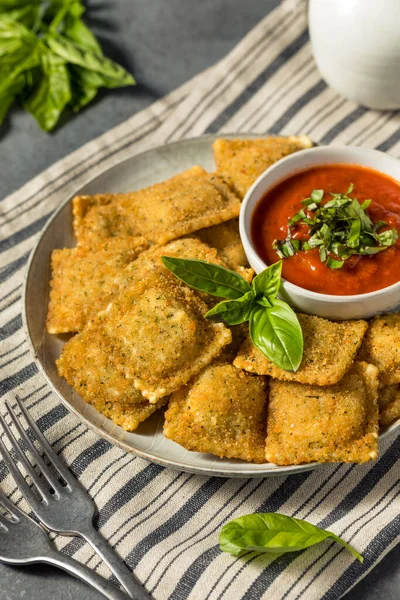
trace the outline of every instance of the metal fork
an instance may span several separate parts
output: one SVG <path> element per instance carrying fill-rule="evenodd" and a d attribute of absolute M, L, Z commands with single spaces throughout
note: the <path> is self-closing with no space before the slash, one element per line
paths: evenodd
<path fill-rule="evenodd" d="M 131 598 L 152 599 L 145 589 L 125 565 L 122 560 L 94 527 L 93 520 L 95 513 L 94 503 L 83 487 L 63 463 L 51 447 L 27 411 L 20 398 L 16 396 L 17 405 L 48 459 L 57 474 L 52 471 L 34 445 L 21 425 L 14 410 L 7 400 L 5 403 L 12 421 L 20 436 L 34 460 L 39 473 L 32 465 L 4 418 L 0 412 L 0 422 L 16 454 L 30 478 L 37 492 L 36 494 L 24 478 L 0 437 L 0 451 L 6 464 L 23 494 L 37 517 L 49 530 L 69 536 L 80 536 L 86 540 L 105 562 Z"/>
<path fill-rule="evenodd" d="M 126 600 L 127 596 L 112 584 L 84 565 L 70 557 L 56 550 L 52 545 L 48 536 L 40 526 L 28 516 L 20 510 L 4 496 L 0 492 L 0 561 L 12 565 L 21 565 L 41 562 L 53 565 L 62 569 L 92 586 L 110 600 Z"/>

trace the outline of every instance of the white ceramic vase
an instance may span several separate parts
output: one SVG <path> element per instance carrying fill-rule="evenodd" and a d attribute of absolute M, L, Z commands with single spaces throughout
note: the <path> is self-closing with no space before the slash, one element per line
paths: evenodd
<path fill-rule="evenodd" d="M 315 59 L 322 76 L 330 86 L 346 97 L 368 107 L 379 109 L 400 109 L 400 0 L 309 0 L 309 25 L 311 42 Z"/>

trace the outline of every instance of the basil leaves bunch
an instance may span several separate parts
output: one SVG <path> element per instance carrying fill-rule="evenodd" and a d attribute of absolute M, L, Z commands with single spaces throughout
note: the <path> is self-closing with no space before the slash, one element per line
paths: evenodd
<path fill-rule="evenodd" d="M 50 131 L 55 127 L 66 107 L 77 112 L 95 97 L 100 87 L 112 88 L 136 84 L 134 78 L 122 67 L 113 61 L 105 57 L 97 40 L 81 18 L 85 10 L 80 0 L 3 0 L 0 4 L 0 124 L 2 123 L 9 109 L 17 99 L 35 119 L 43 130 Z"/>
<path fill-rule="evenodd" d="M 280 368 L 290 371 L 296 371 L 301 363 L 303 352 L 303 339 L 301 327 L 295 313 L 287 303 L 277 298 L 280 285 L 282 262 L 275 263 L 256 276 L 251 285 L 237 273 L 218 265 L 195 259 L 183 259 L 163 256 L 161 261 L 175 276 L 194 289 L 225 299 L 210 310 L 205 316 L 210 319 L 218 319 L 232 326 L 248 321 L 251 339 L 256 347 L 270 360 Z"/>
<path fill-rule="evenodd" d="M 290 219 L 288 225 L 288 234 L 286 240 L 274 240 L 273 247 L 280 258 L 287 258 L 300 251 L 305 251 L 318 248 L 321 262 L 325 263 L 329 269 L 340 269 L 349 257 L 354 255 L 369 256 L 376 254 L 395 244 L 399 237 L 399 233 L 395 228 L 387 229 L 387 223 L 383 221 L 372 222 L 367 210 L 372 200 L 366 200 L 360 204 L 357 199 L 348 197 L 353 190 L 352 183 L 345 194 L 337 193 L 330 193 L 331 199 L 321 205 L 325 195 L 323 190 L 313 190 L 310 197 L 302 200 L 303 208 Z M 297 226 L 309 226 L 309 237 L 305 242 L 293 237 Z"/>
<path fill-rule="evenodd" d="M 341 544 L 352 553 L 354 557 L 362 563 L 364 558 L 351 546 L 334 533 L 320 528 L 305 521 L 277 513 L 254 513 L 237 518 L 226 524 L 222 529 L 219 536 L 220 550 L 238 556 L 247 551 L 253 551 L 263 553 L 284 553 L 303 550 L 324 540 L 331 539 Z"/>

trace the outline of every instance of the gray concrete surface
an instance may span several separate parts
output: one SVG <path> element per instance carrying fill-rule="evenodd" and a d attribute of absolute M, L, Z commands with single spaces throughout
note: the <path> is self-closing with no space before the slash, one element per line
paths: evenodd
<path fill-rule="evenodd" d="M 270 10 L 278 4 L 278 0 L 140 0 L 89 0 L 89 22 L 101 39 L 108 54 L 133 71 L 139 83 L 136 88 L 101 93 L 96 101 L 80 114 L 62 125 L 51 135 L 43 133 L 29 115 L 20 110 L 14 110 L 0 131 L 0 197 L 4 197 L 57 160 L 134 114 L 222 57 Z M 11 568 L 0 565 L 0 600 L 97 600 L 102 597 L 74 579 L 49 567 L 37 566 L 25 569 Z M 359 584 L 345 596 L 347 600 L 400 600 L 400 546 L 398 546 Z"/>

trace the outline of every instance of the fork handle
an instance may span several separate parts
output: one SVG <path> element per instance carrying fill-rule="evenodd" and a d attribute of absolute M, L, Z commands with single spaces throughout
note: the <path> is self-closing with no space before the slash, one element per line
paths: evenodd
<path fill-rule="evenodd" d="M 129 596 L 134 599 L 147 600 L 152 600 L 152 598 L 130 570 L 126 566 L 118 555 L 101 534 L 92 525 L 84 531 L 80 530 L 80 534 L 92 547 L 108 566 L 114 575 L 119 581 Z"/>
<path fill-rule="evenodd" d="M 57 567 L 65 571 L 89 585 L 100 592 L 103 596 L 109 600 L 127 600 L 126 594 L 110 582 L 99 575 L 83 564 L 63 553 L 55 551 L 49 551 L 46 555 L 41 558 L 40 561 Z"/>

